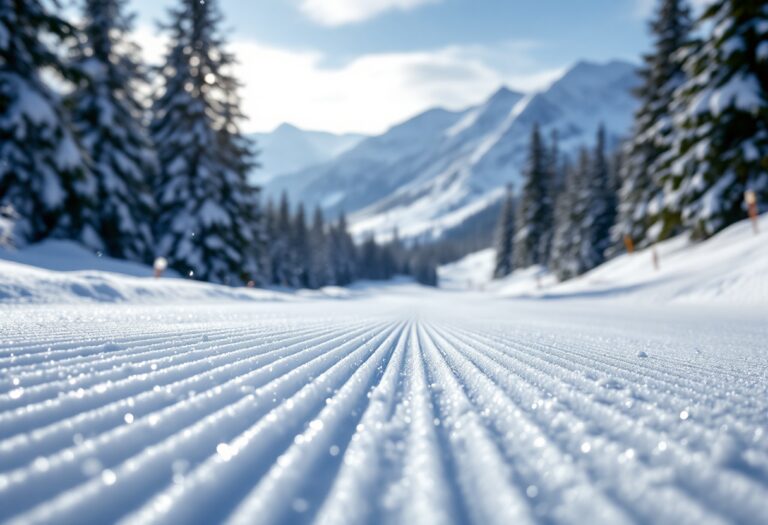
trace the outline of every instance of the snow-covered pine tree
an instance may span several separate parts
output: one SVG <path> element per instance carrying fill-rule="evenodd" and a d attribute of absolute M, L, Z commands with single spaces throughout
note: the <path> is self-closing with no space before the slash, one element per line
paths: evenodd
<path fill-rule="evenodd" d="M 582 183 L 589 165 L 589 156 L 587 151 L 582 149 L 579 158 L 579 168 L 567 162 L 563 169 L 565 176 L 563 191 L 558 194 L 554 214 L 554 228 L 552 244 L 548 266 L 561 280 L 566 280 L 580 274 L 581 266 L 579 262 L 579 242 L 581 235 L 581 230 L 580 226 L 583 214 Z"/>
<path fill-rule="evenodd" d="M 319 288 L 330 284 L 334 284 L 333 279 L 329 246 L 329 235 L 326 231 L 324 217 L 321 209 L 318 206 L 315 210 L 310 233 L 311 263 L 310 273 L 310 288 Z"/>
<path fill-rule="evenodd" d="M 74 134 L 60 97 L 42 78 L 43 71 L 53 72 L 63 80 L 74 81 L 77 77 L 76 71 L 63 61 L 56 47 L 76 45 L 75 29 L 50 10 L 50 3 L 39 0 L 0 0 L 0 206 L 12 205 L 18 216 L 15 226 L 15 237 L 19 243 L 39 241 L 48 237 L 77 239 L 93 249 L 101 249 L 102 243 L 96 227 L 96 184 L 85 155 Z"/>
<path fill-rule="evenodd" d="M 546 189 L 547 200 L 542 219 L 542 234 L 539 246 L 539 252 L 540 264 L 547 265 L 550 258 L 554 233 L 554 220 L 555 207 L 559 194 L 563 191 L 564 185 L 563 161 L 559 149 L 559 136 L 557 130 L 553 130 L 551 134 L 549 147 L 547 152 L 546 163 L 547 174 Z"/>
<path fill-rule="evenodd" d="M 235 111 L 237 85 L 230 72 L 235 58 L 227 51 L 218 27 L 222 19 L 214 0 L 181 0 L 178 6 L 170 11 L 171 21 L 166 28 L 170 34 L 171 42 L 162 75 L 162 87 L 154 103 L 151 130 L 161 167 L 160 181 L 156 193 L 159 215 L 156 229 L 160 253 L 167 257 L 172 267 L 183 273 L 214 282 L 238 284 L 252 280 L 260 281 L 259 256 L 256 247 L 261 226 L 252 216 L 257 199 L 246 181 L 246 174 L 251 164 L 250 147 L 235 125 L 242 115 Z"/>
<path fill-rule="evenodd" d="M 304 205 L 300 203 L 292 223 L 290 242 L 290 260 L 292 261 L 293 271 L 292 281 L 294 287 L 308 287 L 310 283 L 309 272 L 312 265 L 308 231 L 307 227 L 305 210 Z"/>
<path fill-rule="evenodd" d="M 144 109 L 137 95 L 147 76 L 141 66 L 138 47 L 127 38 L 132 26 L 132 17 L 125 13 L 125 0 L 84 0 L 83 33 L 87 40 L 79 47 L 75 65 L 83 74 L 77 90 L 72 94 L 73 122 L 84 147 L 90 156 L 98 187 L 99 231 L 106 253 L 116 257 L 148 262 L 155 253 L 152 229 L 154 206 L 151 184 L 155 182 L 158 168 L 153 146 L 144 126 Z"/>
<path fill-rule="evenodd" d="M 644 63 L 639 72 L 641 82 L 635 93 L 641 105 L 636 113 L 632 137 L 626 144 L 623 166 L 620 175 L 621 184 L 617 223 L 612 232 L 613 243 L 619 248 L 623 247 L 625 235 L 629 236 L 638 247 L 644 247 L 674 233 L 679 225 L 675 214 L 669 215 L 670 211 L 662 212 L 663 196 L 661 192 L 660 165 L 671 146 L 673 127 L 671 106 L 674 92 L 685 80 L 680 50 L 689 44 L 692 24 L 688 7 L 685 0 L 662 0 L 650 26 L 654 42 L 653 51 L 644 57 Z M 657 222 L 668 225 L 663 229 L 656 227 L 649 235 L 649 229 Z"/>
<path fill-rule="evenodd" d="M 283 286 L 292 287 L 297 285 L 293 278 L 295 274 L 293 256 L 291 249 L 292 223 L 290 208 L 287 192 L 283 192 L 280 201 L 279 206 L 274 219 L 275 231 L 270 237 L 270 251 L 272 263 L 274 279 L 274 283 Z"/>
<path fill-rule="evenodd" d="M 348 231 L 346 216 L 343 212 L 339 218 L 337 224 L 332 228 L 330 238 L 332 265 L 336 284 L 344 286 L 353 282 L 358 276 L 357 251 L 352 238 Z"/>
<path fill-rule="evenodd" d="M 362 243 L 359 248 L 359 277 L 364 279 L 375 280 L 382 279 L 382 275 L 380 265 L 379 247 L 376 243 L 373 234 L 369 234 Z"/>
<path fill-rule="evenodd" d="M 439 279 L 437 273 L 437 266 L 434 261 L 425 254 L 421 254 L 415 258 L 413 265 L 413 277 L 421 284 L 436 287 L 439 283 Z"/>
<path fill-rule="evenodd" d="M 527 162 L 524 172 L 525 181 L 520 196 L 517 213 L 517 231 L 514 238 L 514 252 L 513 259 L 515 268 L 526 268 L 533 265 L 546 263 L 547 238 L 551 229 L 551 204 L 549 192 L 550 174 L 548 155 L 540 133 L 539 126 L 534 124 L 531 135 Z"/>
<path fill-rule="evenodd" d="M 566 170 L 565 189 L 559 196 L 555 212 L 555 231 L 552 243 L 552 253 L 550 259 L 550 267 L 561 281 L 566 280 L 581 274 L 589 269 L 583 254 L 590 251 L 584 249 L 585 244 L 589 249 L 590 238 L 586 235 L 590 232 L 584 226 L 590 201 L 589 183 L 592 166 L 592 160 L 586 148 L 581 148 L 576 166 L 567 166 Z"/>
<path fill-rule="evenodd" d="M 614 225 L 616 217 L 616 199 L 615 188 L 606 154 L 605 128 L 601 125 L 598 130 L 596 144 L 587 173 L 584 188 L 585 205 L 583 209 L 584 213 L 581 224 L 582 230 L 580 256 L 583 271 L 590 270 L 606 260 L 606 252 L 611 245 L 611 230 Z"/>
<path fill-rule="evenodd" d="M 514 243 L 516 216 L 515 204 L 512 185 L 508 184 L 499 217 L 495 237 L 495 247 L 496 251 L 493 278 L 499 279 L 509 275 L 513 270 Z"/>
<path fill-rule="evenodd" d="M 269 256 L 268 247 L 269 241 L 260 195 L 260 189 L 249 182 L 249 177 L 253 170 L 262 166 L 257 161 L 257 152 L 254 142 L 240 131 L 240 123 L 247 118 L 241 110 L 240 83 L 233 75 L 221 75 L 220 80 L 223 98 L 218 102 L 221 106 L 222 124 L 217 133 L 218 142 L 224 163 L 228 166 L 226 186 L 230 191 L 228 198 L 232 203 L 234 225 L 234 229 L 242 234 L 245 243 L 242 272 L 241 276 L 243 280 L 252 280 L 255 284 L 262 285 L 269 282 Z M 225 60 L 230 64 L 235 63 L 235 56 L 230 54 Z"/>
<path fill-rule="evenodd" d="M 10 247 L 15 245 L 15 223 L 18 218 L 14 208 L 8 204 L 9 205 L 0 206 L 0 247 L 5 248 Z"/>
<path fill-rule="evenodd" d="M 698 23 L 702 31 L 711 28 L 711 35 L 701 45 L 693 47 L 683 66 L 689 79 L 675 94 L 676 127 L 674 149 L 670 157 L 670 171 L 665 185 L 667 208 L 681 213 L 682 224 L 696 238 L 705 238 L 745 217 L 744 192 L 748 189 L 755 191 L 761 203 L 768 201 L 768 4 L 763 0 L 718 0 L 708 7 Z"/>
<path fill-rule="evenodd" d="M 614 219 L 613 226 L 611 229 L 611 240 L 608 247 L 605 252 L 606 259 L 611 259 L 623 252 L 626 248 L 623 235 L 618 239 L 618 226 L 620 202 L 620 196 L 622 185 L 622 176 L 626 159 L 626 149 L 625 144 L 618 144 L 609 155 L 609 177 L 613 199 Z"/>
<path fill-rule="evenodd" d="M 277 241 L 279 240 L 278 218 L 273 201 L 269 199 L 266 206 L 265 213 L 265 226 L 264 224 L 265 237 L 268 241 L 267 245 L 266 258 L 267 262 L 265 276 L 266 282 L 270 284 L 279 284 L 278 278 L 280 262 L 277 249 L 279 245 Z"/>

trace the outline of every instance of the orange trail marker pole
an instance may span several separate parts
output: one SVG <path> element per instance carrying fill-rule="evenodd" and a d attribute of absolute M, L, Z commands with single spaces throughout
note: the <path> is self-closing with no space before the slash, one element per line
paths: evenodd
<path fill-rule="evenodd" d="M 628 254 L 633 254 L 635 249 L 634 247 L 634 243 L 631 237 L 627 234 L 625 234 L 623 239 L 626 250 Z"/>
<path fill-rule="evenodd" d="M 759 233 L 758 217 L 757 198 L 756 193 L 752 190 L 747 190 L 745 193 L 745 203 L 747 204 L 749 217 L 751 221 L 753 228 L 754 233 L 757 234 Z"/>
<path fill-rule="evenodd" d="M 159 257 L 155 259 L 153 267 L 154 269 L 154 278 L 160 278 L 162 274 L 165 270 L 168 264 L 166 259 L 162 257 Z"/>

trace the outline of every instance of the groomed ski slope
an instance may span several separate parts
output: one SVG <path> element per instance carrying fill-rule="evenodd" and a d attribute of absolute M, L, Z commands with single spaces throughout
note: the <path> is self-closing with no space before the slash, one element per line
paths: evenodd
<path fill-rule="evenodd" d="M 618 305 L 602 301 L 509 301 L 478 294 L 431 291 L 405 284 L 367 297 L 270 303 L 222 302 L 159 305 L 95 304 L 5 306 L 0 317 L 0 522 L 62 524 L 118 523 L 351 524 L 377 523 L 578 524 L 681 524 L 768 523 L 768 320 L 764 312 L 685 307 Z"/>

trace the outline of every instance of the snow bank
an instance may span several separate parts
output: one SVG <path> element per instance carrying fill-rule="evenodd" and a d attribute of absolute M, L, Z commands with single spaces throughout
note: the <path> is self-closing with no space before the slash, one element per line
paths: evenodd
<path fill-rule="evenodd" d="M 172 271 L 165 272 L 163 279 L 153 279 L 153 268 L 136 263 L 114 259 L 93 252 L 74 242 L 51 240 L 19 249 L 0 249 L 0 304 L 63 304 L 97 302 L 132 302 L 139 303 L 162 302 L 184 302 L 202 300 L 239 300 L 250 301 L 285 300 L 292 297 L 287 293 L 220 286 L 180 278 Z"/>
<path fill-rule="evenodd" d="M 741 221 L 705 242 L 692 244 L 684 235 L 657 245 L 660 264 L 659 270 L 653 269 L 652 250 L 648 249 L 614 259 L 579 278 L 555 286 L 534 295 L 545 297 L 623 297 L 635 300 L 654 302 L 695 303 L 701 304 L 712 303 L 739 306 L 768 306 L 768 213 L 759 218 L 761 235 L 754 235 L 750 221 Z"/>
<path fill-rule="evenodd" d="M 458 261 L 439 267 L 438 272 L 440 287 L 446 289 L 455 290 L 484 289 L 491 281 L 491 277 L 494 270 L 495 258 L 495 251 L 492 247 L 468 255 Z"/>
<path fill-rule="evenodd" d="M 439 268 L 441 287 L 452 289 L 486 289 L 502 297 L 522 297 L 548 299 L 565 298 L 598 298 L 623 299 L 648 303 L 681 303 L 716 304 L 740 306 L 768 306 L 768 214 L 764 214 L 759 221 L 761 234 L 755 236 L 750 222 L 746 220 L 732 226 L 705 242 L 692 244 L 684 235 L 656 245 L 660 263 L 658 272 L 653 266 L 652 251 L 648 249 L 614 259 L 578 278 L 561 283 L 539 266 L 519 271 L 499 281 L 490 281 L 494 260 L 494 251 L 490 249 L 472 254 L 459 261 Z"/>
<path fill-rule="evenodd" d="M 153 275 L 153 270 L 148 266 L 136 263 L 111 258 L 92 251 L 73 241 L 57 240 L 49 240 L 40 243 L 27 246 L 22 249 L 0 249 L 0 260 L 10 261 L 39 268 L 57 271 L 70 271 L 91 270 L 115 273 L 137 277 L 148 277 Z M 178 276 L 170 270 L 166 275 Z"/>
<path fill-rule="evenodd" d="M 130 302 L 139 303 L 162 302 L 184 302 L 204 300 L 237 300 L 250 301 L 283 300 L 290 298 L 289 294 L 270 291 L 233 288 L 177 278 L 166 278 L 158 279 L 125 275 L 101 271 L 81 271 L 71 272 L 47 270 L 13 262 L 0 261 L 0 304 L 63 304 L 97 302 Z"/>
<path fill-rule="evenodd" d="M 346 288 L 330 286 L 317 290 L 297 290 L 277 287 L 262 289 L 235 288 L 186 279 L 171 271 L 166 271 L 162 279 L 154 279 L 152 267 L 110 258 L 93 252 L 72 241 L 47 241 L 21 249 L 0 248 L 0 304 L 70 304 L 99 302 L 118 303 L 171 303 L 201 301 L 296 301 L 316 299 L 331 299 L 342 300 L 367 296 L 396 288 L 422 288 L 409 278 L 400 277 L 384 282 L 360 281 Z"/>

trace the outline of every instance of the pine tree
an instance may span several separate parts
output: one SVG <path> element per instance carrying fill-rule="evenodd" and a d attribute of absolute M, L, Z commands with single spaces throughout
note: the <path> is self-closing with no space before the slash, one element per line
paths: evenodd
<path fill-rule="evenodd" d="M 268 284 L 279 284 L 280 262 L 279 254 L 277 249 L 279 245 L 278 241 L 280 234 L 278 226 L 278 216 L 271 198 L 267 203 L 265 211 L 265 227 L 264 225 L 265 237 L 268 241 L 265 259 L 266 257 L 266 264 L 265 279 Z"/>
<path fill-rule="evenodd" d="M 496 250 L 494 272 L 493 277 L 497 279 L 503 278 L 511 273 L 514 268 L 513 264 L 515 228 L 516 216 L 515 205 L 512 186 L 508 184 L 505 198 L 502 206 L 497 226 L 495 244 Z"/>
<path fill-rule="evenodd" d="M 240 277 L 245 281 L 252 280 L 255 284 L 262 285 L 269 282 L 269 254 L 268 247 L 269 239 L 266 228 L 266 221 L 261 202 L 260 189 L 249 184 L 250 173 L 261 166 L 256 159 L 257 151 L 254 142 L 242 133 L 239 123 L 247 119 L 241 109 L 241 99 L 239 93 L 241 85 L 235 77 L 230 75 L 221 75 L 220 79 L 222 99 L 218 101 L 221 108 L 221 125 L 217 132 L 217 140 L 222 156 L 223 162 L 228 166 L 226 186 L 231 190 L 227 197 L 231 201 L 236 231 L 241 233 L 246 243 Z M 235 63 L 235 57 L 231 54 L 225 57 L 226 63 L 231 64 Z"/>
<path fill-rule="evenodd" d="M 172 41 L 162 73 L 163 86 L 153 106 L 154 117 L 151 128 L 161 167 L 160 183 L 156 192 L 159 209 L 157 224 L 159 248 L 176 270 L 210 281 L 235 284 L 252 280 L 262 280 L 259 249 L 262 227 L 253 215 L 258 205 L 257 195 L 247 182 L 246 175 L 252 164 L 251 149 L 235 125 L 241 116 L 237 110 L 236 83 L 229 73 L 235 58 L 225 50 L 225 43 L 218 30 L 221 19 L 215 0 L 183 0 L 170 13 L 172 21 L 167 27 Z"/>
<path fill-rule="evenodd" d="M 291 280 L 293 287 L 309 287 L 310 283 L 310 277 L 309 272 L 312 264 L 305 210 L 303 204 L 299 204 L 298 208 L 291 227 L 290 248 L 290 253 L 291 269 L 292 273 Z"/>
<path fill-rule="evenodd" d="M 538 125 L 534 125 L 531 136 L 528 158 L 524 174 L 525 182 L 522 189 L 518 206 L 517 229 L 514 240 L 514 268 L 526 268 L 533 265 L 546 263 L 547 256 L 546 251 L 548 242 L 547 238 L 551 229 L 551 204 L 549 192 L 550 178 L 550 168 L 547 153 L 541 137 Z"/>
<path fill-rule="evenodd" d="M 622 247 L 624 236 L 629 236 L 637 246 L 643 247 L 675 233 L 679 226 L 676 214 L 660 213 L 663 196 L 661 190 L 661 165 L 671 146 L 673 127 L 671 106 L 674 92 L 686 79 L 679 50 L 689 44 L 692 23 L 685 0 L 662 0 L 651 26 L 654 42 L 654 51 L 644 57 L 644 64 L 639 73 L 642 82 L 635 93 L 640 102 L 640 107 L 636 113 L 632 138 L 626 144 L 625 159 L 620 175 L 621 184 L 617 224 L 612 232 L 613 243 Z M 659 228 L 662 222 L 668 225 L 663 229 Z"/>
<path fill-rule="evenodd" d="M 709 6 L 697 24 L 703 30 L 711 28 L 711 36 L 698 46 L 692 46 L 684 65 L 688 79 L 675 96 L 676 132 L 665 184 L 667 215 L 679 212 L 683 226 L 691 231 L 693 238 L 704 238 L 745 217 L 744 192 L 748 189 L 755 191 L 761 203 L 768 200 L 768 43 L 768 4 L 761 0 L 718 0 Z M 668 230 L 671 226 L 668 219 L 663 227 Z"/>
<path fill-rule="evenodd" d="M 154 253 L 152 230 L 154 203 L 150 185 L 157 175 L 157 162 L 151 142 L 142 122 L 144 110 L 136 94 L 146 78 L 139 61 L 139 49 L 127 37 L 132 28 L 132 18 L 124 13 L 125 0 L 85 0 L 84 32 L 88 40 L 80 47 L 76 65 L 85 75 L 72 97 L 74 109 L 73 120 L 84 147 L 91 157 L 93 170 L 98 182 L 99 232 L 104 242 L 106 252 L 112 256 L 140 261 L 149 261 Z"/>
<path fill-rule="evenodd" d="M 287 193 L 283 192 L 280 201 L 274 222 L 276 227 L 275 233 L 270 236 L 271 248 L 271 255 L 275 284 L 288 287 L 294 287 L 298 284 L 294 278 L 296 274 L 295 270 L 294 257 L 292 250 L 293 221 L 291 217 L 290 206 Z"/>
<path fill-rule="evenodd" d="M 85 154 L 75 136 L 59 95 L 46 84 L 42 77 L 44 71 L 53 72 L 66 81 L 77 81 L 78 73 L 61 59 L 56 46 L 72 47 L 77 41 L 74 28 L 48 9 L 46 2 L 38 0 L 0 0 L 0 206 L 13 206 L 18 216 L 15 226 L 15 236 L 20 243 L 35 242 L 51 237 L 76 239 L 95 249 L 101 249 L 103 245 L 97 230 L 96 184 Z"/>
<path fill-rule="evenodd" d="M 413 273 L 416 281 L 423 285 L 436 287 L 439 283 L 437 272 L 437 267 L 434 260 L 424 255 L 417 256 L 413 264 L 414 269 Z"/>
<path fill-rule="evenodd" d="M 611 239 L 604 253 L 607 259 L 611 259 L 623 252 L 626 248 L 624 237 L 618 238 L 620 227 L 618 222 L 621 204 L 620 199 L 622 184 L 622 174 L 625 170 L 626 154 L 626 149 L 625 144 L 618 144 L 609 156 L 609 178 L 611 186 L 610 188 L 612 196 L 614 213 L 613 218 L 613 226 L 610 231 Z"/>
<path fill-rule="evenodd" d="M 543 207 L 543 214 L 541 222 L 542 226 L 542 233 L 539 245 L 539 256 L 540 260 L 539 264 L 547 265 L 550 258 L 554 234 L 555 220 L 555 207 L 559 194 L 564 190 L 564 177 L 562 161 L 559 149 L 559 136 L 557 130 L 552 130 L 549 149 L 547 153 L 546 162 L 547 177 L 546 178 L 546 193 L 547 197 L 545 205 Z"/>
<path fill-rule="evenodd" d="M 0 248 L 5 248 L 15 246 L 16 242 L 15 237 L 15 224 L 18 218 L 14 208 L 10 205 L 0 206 Z"/>
<path fill-rule="evenodd" d="M 582 221 L 581 252 L 581 260 L 584 270 L 592 269 L 606 260 L 606 252 L 611 245 L 611 230 L 614 226 L 616 215 L 616 200 L 615 189 L 606 155 L 605 129 L 601 125 L 598 131 L 595 149 L 588 169 L 584 195 L 586 202 Z"/>
<path fill-rule="evenodd" d="M 356 248 L 348 230 L 346 216 L 342 213 L 337 223 L 331 232 L 330 240 L 331 252 L 332 266 L 334 274 L 334 280 L 338 285 L 343 286 L 350 284 L 358 277 L 358 260 Z"/>
<path fill-rule="evenodd" d="M 550 267 L 562 281 L 582 274 L 605 261 L 605 253 L 610 244 L 609 233 L 615 218 L 615 196 L 604 151 L 604 133 L 601 129 L 598 133 L 598 142 L 592 155 L 585 149 L 581 150 L 577 166 L 568 170 L 565 190 L 557 204 L 555 230 L 552 252 L 550 258 Z"/>
<path fill-rule="evenodd" d="M 562 281 L 577 276 L 585 270 L 581 257 L 581 250 L 583 231 L 581 226 L 584 218 L 587 200 L 587 195 L 584 189 L 591 162 L 587 149 L 581 149 L 577 166 L 568 165 L 564 168 L 565 176 L 564 190 L 559 194 L 555 209 L 555 215 L 553 241 L 548 266 Z"/>
<path fill-rule="evenodd" d="M 377 280 L 382 279 L 381 269 L 379 265 L 379 248 L 372 234 L 368 235 L 360 247 L 359 264 L 359 277 L 370 280 Z"/>
<path fill-rule="evenodd" d="M 319 207 L 315 209 L 310 235 L 311 260 L 310 277 L 310 288 L 319 288 L 328 285 L 335 284 L 331 264 L 329 245 L 329 237 L 325 227 L 325 223 L 322 211 Z"/>

